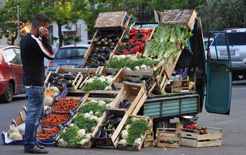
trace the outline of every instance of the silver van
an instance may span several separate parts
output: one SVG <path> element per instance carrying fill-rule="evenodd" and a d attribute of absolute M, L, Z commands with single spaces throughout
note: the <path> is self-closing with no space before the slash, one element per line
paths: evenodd
<path fill-rule="evenodd" d="M 229 45 L 231 59 L 232 67 L 232 72 L 233 80 L 237 80 L 239 77 L 239 75 L 243 75 L 244 79 L 246 76 L 246 28 L 239 28 L 235 29 L 229 29 L 225 30 L 227 33 Z M 222 60 L 224 59 L 228 59 L 226 43 L 226 40 L 225 35 L 221 34 L 222 33 L 218 33 L 213 37 L 215 38 L 211 43 L 209 49 L 208 56 L 212 58 L 217 59 L 217 58 Z M 216 52 L 215 45 L 217 45 L 217 54 Z"/>

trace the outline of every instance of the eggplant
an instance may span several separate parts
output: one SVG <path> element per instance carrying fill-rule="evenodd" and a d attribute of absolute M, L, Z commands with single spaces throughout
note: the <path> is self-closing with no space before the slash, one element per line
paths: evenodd
<path fill-rule="evenodd" d="M 102 133 L 102 129 L 98 129 L 98 130 L 95 135 L 95 136 L 93 137 L 98 138 L 100 137 Z"/>
<path fill-rule="evenodd" d="M 105 120 L 108 120 L 114 117 L 116 115 L 112 114 L 109 114 L 111 115 L 106 116 Z"/>
<path fill-rule="evenodd" d="M 62 76 L 61 75 L 57 73 L 53 73 L 54 78 L 55 77 L 62 78 L 64 77 Z"/>
<path fill-rule="evenodd" d="M 100 61 L 98 65 L 100 66 L 104 66 L 105 62 L 101 61 Z"/>
<path fill-rule="evenodd" d="M 105 36 L 110 39 L 118 37 L 115 35 L 117 34 L 109 34 Z"/>
<path fill-rule="evenodd" d="M 107 53 L 108 54 L 112 52 L 112 50 L 107 47 L 105 49 L 104 47 L 104 51 L 103 49 L 104 53 Z"/>
<path fill-rule="evenodd" d="M 54 80 L 54 77 L 51 75 L 48 80 L 50 81 Z"/>
<path fill-rule="evenodd" d="M 108 42 L 111 43 L 113 42 L 112 39 L 109 39 Z"/>
<path fill-rule="evenodd" d="M 114 46 L 110 46 L 110 48 L 112 51 L 115 47 Z"/>
<path fill-rule="evenodd" d="M 119 39 L 116 37 L 111 40 L 114 42 L 118 42 Z"/>
<path fill-rule="evenodd" d="M 115 43 L 113 42 L 108 44 L 110 45 L 108 46 L 115 46 Z"/>
<path fill-rule="evenodd" d="M 124 108 L 128 109 L 131 105 L 130 101 L 129 103 L 125 104 L 123 108 Z"/>
<path fill-rule="evenodd" d="M 96 42 L 95 44 L 98 46 L 102 45 L 102 42 L 100 41 Z"/>
<path fill-rule="evenodd" d="M 133 83 L 142 83 L 142 81 L 136 81 Z"/>
<path fill-rule="evenodd" d="M 105 59 L 101 54 L 98 58 L 99 61 L 105 61 Z"/>
<path fill-rule="evenodd" d="M 105 54 L 104 56 L 105 60 L 108 60 L 110 56 L 110 54 Z"/>
<path fill-rule="evenodd" d="M 103 48 L 99 48 L 98 51 L 99 53 L 103 53 L 104 52 Z"/>
<path fill-rule="evenodd" d="M 110 44 L 106 41 L 104 42 L 103 43 L 104 46 L 108 46 Z"/>
<path fill-rule="evenodd" d="M 110 124 L 106 123 L 103 123 L 103 127 L 108 128 L 108 125 Z"/>
<path fill-rule="evenodd" d="M 117 117 L 113 119 L 111 119 L 110 118 L 109 123 L 114 126 L 117 126 L 120 122 L 122 118 L 121 117 Z"/>
<path fill-rule="evenodd" d="M 143 74 L 140 78 L 140 80 L 143 80 L 141 81 L 145 80 L 149 80 L 150 78 L 150 76 L 144 75 Z"/>
<path fill-rule="evenodd" d="M 70 80 L 74 80 L 76 77 L 74 75 L 70 74 L 64 74 L 64 76 L 63 74 L 64 78 Z"/>
<path fill-rule="evenodd" d="M 108 134 L 106 129 L 103 129 L 101 136 L 101 138 L 107 138 L 107 136 Z"/>

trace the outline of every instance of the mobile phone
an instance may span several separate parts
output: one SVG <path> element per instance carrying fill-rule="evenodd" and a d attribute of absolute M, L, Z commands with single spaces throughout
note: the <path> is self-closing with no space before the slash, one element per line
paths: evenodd
<path fill-rule="evenodd" d="M 40 27 L 39 29 L 39 33 L 42 35 L 43 35 L 44 27 Z"/>

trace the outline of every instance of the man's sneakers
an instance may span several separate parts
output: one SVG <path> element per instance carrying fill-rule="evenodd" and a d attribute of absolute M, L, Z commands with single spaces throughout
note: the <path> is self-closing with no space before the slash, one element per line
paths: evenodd
<path fill-rule="evenodd" d="M 36 146 L 40 148 L 40 149 L 44 149 L 45 147 L 41 145 L 40 146 L 37 142 L 36 145 Z"/>
<path fill-rule="evenodd" d="M 41 148 L 36 145 L 35 144 L 34 148 L 26 150 L 24 150 L 24 153 L 28 153 L 39 154 L 47 154 L 49 151 Z M 41 147 L 43 147 L 42 145 Z M 40 146 L 40 145 L 39 144 L 39 146 Z"/>

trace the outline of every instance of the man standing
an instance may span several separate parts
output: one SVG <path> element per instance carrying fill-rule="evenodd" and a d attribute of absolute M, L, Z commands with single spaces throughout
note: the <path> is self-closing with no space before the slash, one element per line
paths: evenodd
<path fill-rule="evenodd" d="M 25 132 L 25 136 L 24 153 L 30 153 L 45 154 L 49 152 L 45 148 L 37 143 L 36 134 L 37 128 L 40 123 L 40 121 L 44 115 L 44 107 L 43 103 L 44 97 L 44 90 L 45 92 L 44 83 L 45 70 L 44 63 L 44 57 L 50 60 L 54 58 L 54 53 L 48 39 L 49 33 L 48 29 L 50 22 L 49 18 L 44 15 L 40 14 L 36 15 L 32 21 L 32 26 L 31 31 L 22 38 L 20 43 L 21 57 L 23 65 L 23 78 L 22 80 L 23 86 L 26 91 L 26 96 L 28 100 L 27 107 L 28 107 L 26 121 Z"/>

